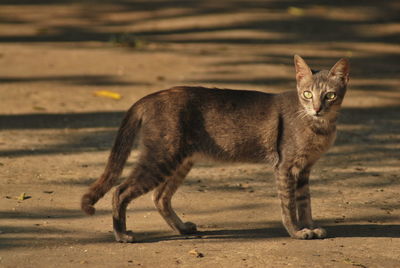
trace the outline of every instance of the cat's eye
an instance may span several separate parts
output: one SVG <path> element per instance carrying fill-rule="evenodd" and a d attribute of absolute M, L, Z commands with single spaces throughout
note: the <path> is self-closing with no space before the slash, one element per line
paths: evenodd
<path fill-rule="evenodd" d="M 336 93 L 332 92 L 328 92 L 325 96 L 326 99 L 330 100 L 334 100 L 336 97 Z"/>
<path fill-rule="evenodd" d="M 313 95 L 312 96 L 312 92 L 308 91 L 304 91 L 303 94 L 304 98 L 309 99 L 311 99 Z"/>

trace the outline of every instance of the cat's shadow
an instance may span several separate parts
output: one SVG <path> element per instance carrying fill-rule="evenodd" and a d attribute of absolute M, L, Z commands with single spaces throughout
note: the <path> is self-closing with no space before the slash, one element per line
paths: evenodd
<path fill-rule="evenodd" d="M 328 232 L 329 238 L 350 237 L 385 237 L 400 238 L 400 225 L 394 224 L 341 224 L 343 225 L 328 226 L 326 228 Z"/>
<path fill-rule="evenodd" d="M 180 235 L 140 234 L 137 241 L 139 243 L 150 243 L 177 240 L 195 240 L 199 239 L 204 240 L 254 240 L 280 238 L 290 238 L 283 227 L 274 227 L 272 228 L 242 229 L 227 229 L 204 231 L 199 231 L 198 233 L 191 235 Z M 328 233 L 328 238 L 335 238 L 368 237 L 383 237 L 400 238 L 400 225 L 390 224 L 392 225 L 372 224 L 340 224 L 342 225 L 329 226 L 325 226 Z"/>

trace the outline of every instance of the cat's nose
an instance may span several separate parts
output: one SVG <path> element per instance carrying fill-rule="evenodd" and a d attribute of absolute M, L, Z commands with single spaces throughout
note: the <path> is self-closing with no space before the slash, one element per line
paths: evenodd
<path fill-rule="evenodd" d="M 315 114 L 317 115 L 321 112 L 322 108 L 321 106 L 317 107 L 314 107 Z"/>

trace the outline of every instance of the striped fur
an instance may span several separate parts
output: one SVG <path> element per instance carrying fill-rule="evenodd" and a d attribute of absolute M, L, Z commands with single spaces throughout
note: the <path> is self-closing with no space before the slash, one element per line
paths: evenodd
<path fill-rule="evenodd" d="M 137 163 L 130 175 L 116 188 L 113 198 L 113 223 L 116 240 L 120 242 L 134 242 L 134 235 L 126 229 L 126 207 L 134 199 L 154 189 L 153 200 L 157 209 L 168 224 L 181 234 L 196 233 L 196 225 L 190 222 L 182 222 L 172 208 L 171 198 L 190 170 L 198 155 L 226 161 L 266 162 L 274 166 L 279 196 L 281 201 L 282 221 L 290 236 L 301 239 L 322 238 L 327 234 L 324 229 L 315 227 L 312 219 L 309 186 L 309 176 L 312 166 L 331 145 L 335 139 L 337 115 L 346 91 L 349 67 L 348 61 L 342 58 L 330 71 L 312 72 L 302 58 L 295 56 L 297 90 L 280 94 L 271 94 L 253 91 L 218 89 L 210 89 L 198 87 L 177 87 L 148 95 L 137 102 L 129 109 L 122 122 L 104 172 L 82 197 L 81 207 L 89 216 L 95 213 L 94 204 L 115 185 L 121 174 L 135 140 L 138 141 L 140 153 Z M 329 99 L 325 96 L 334 93 L 335 99 Z"/>

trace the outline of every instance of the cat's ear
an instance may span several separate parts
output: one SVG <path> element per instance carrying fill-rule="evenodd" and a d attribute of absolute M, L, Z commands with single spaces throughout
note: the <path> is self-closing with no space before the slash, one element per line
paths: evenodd
<path fill-rule="evenodd" d="M 346 85 L 349 79 L 349 71 L 350 67 L 349 60 L 345 58 L 342 58 L 333 66 L 329 72 L 329 76 L 334 78 L 342 80 Z"/>
<path fill-rule="evenodd" d="M 299 82 L 305 78 L 311 78 L 312 74 L 312 72 L 311 70 L 304 60 L 298 55 L 294 55 L 294 61 L 296 72 L 296 79 L 298 84 Z"/>

